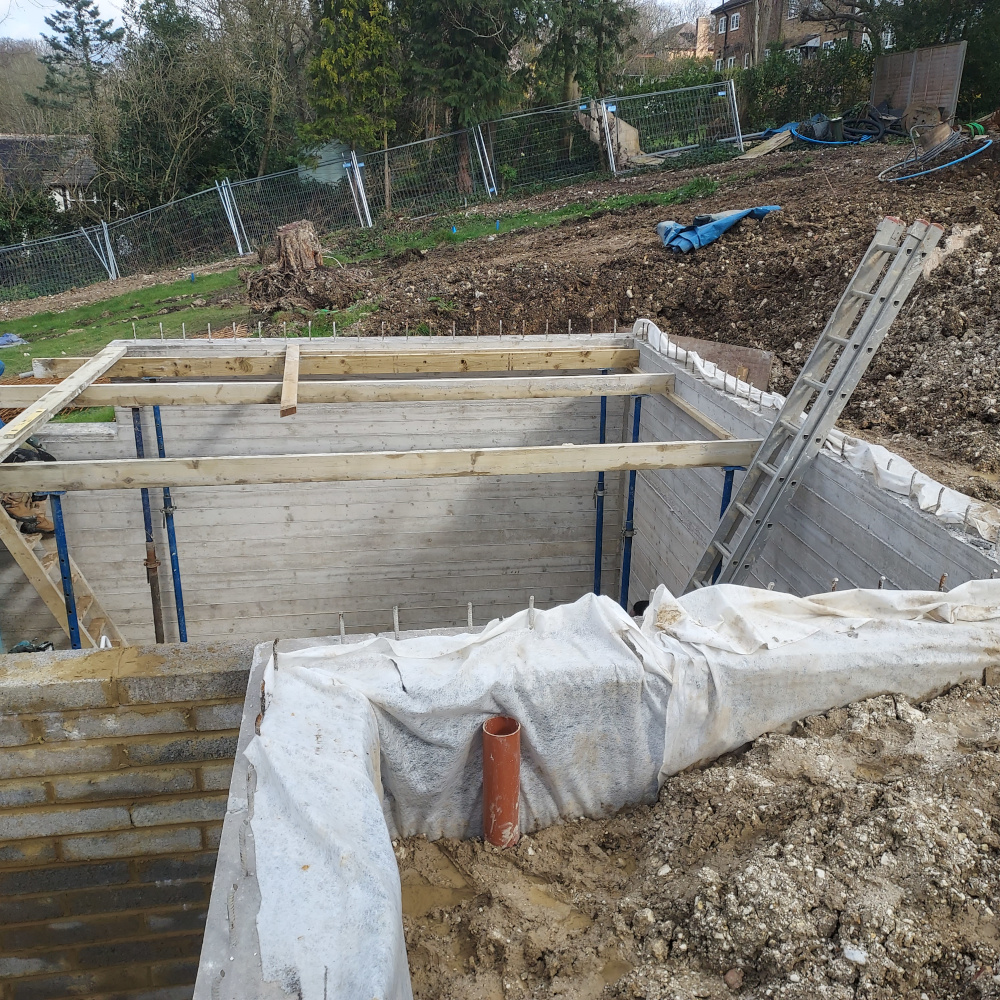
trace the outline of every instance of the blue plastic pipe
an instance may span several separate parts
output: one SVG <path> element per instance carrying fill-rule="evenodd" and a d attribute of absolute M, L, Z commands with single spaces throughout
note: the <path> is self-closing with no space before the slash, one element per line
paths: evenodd
<path fill-rule="evenodd" d="M 170 487 L 164 487 L 162 491 L 166 527 L 174 593 L 179 636 L 180 642 L 187 642 L 186 621 L 174 521 L 174 509 L 171 502 Z M 159 405 L 153 405 L 153 412 L 159 458 L 166 458 Z"/>
<path fill-rule="evenodd" d="M 731 501 L 734 478 L 735 471 L 745 471 L 745 467 L 741 466 L 724 466 L 724 481 L 721 501 L 720 520 L 724 515 Z"/>
<path fill-rule="evenodd" d="M 76 603 L 61 504 L 61 493 L 50 493 L 49 497 L 55 534 L 59 563 L 64 595 L 71 648 L 80 650 L 81 644 Z"/>
<path fill-rule="evenodd" d="M 594 574 L 594 585 L 593 592 L 599 596 L 601 592 L 601 578 L 603 547 L 604 508 L 605 486 L 605 475 L 602 470 L 598 475 L 598 480 L 595 494 L 596 516 L 595 557 Z M 601 444 L 606 443 L 607 397 L 602 395 L 600 405 L 600 424 L 599 439 Z M 601 374 L 607 374 L 609 370 L 604 368 Z"/>
<path fill-rule="evenodd" d="M 146 555 L 145 566 L 151 593 L 155 641 L 159 644 L 165 642 L 162 615 L 162 607 L 158 574 L 159 561 L 156 556 L 152 527 L 151 509 L 148 488 L 141 488 L 141 495 L 145 534 Z M 144 458 L 144 449 L 140 408 L 132 407 L 132 415 L 137 458 Z"/>
<path fill-rule="evenodd" d="M 621 607 L 627 611 L 627 604 L 629 589 L 632 546 L 632 539 L 635 533 L 633 521 L 636 477 L 636 470 L 629 471 L 629 481 L 625 524 L 623 532 L 624 544 L 622 567 L 621 589 L 619 602 Z M 637 443 L 639 438 L 641 407 L 641 396 L 635 396 L 634 401 L 634 407 L 632 437 L 632 442 Z"/>

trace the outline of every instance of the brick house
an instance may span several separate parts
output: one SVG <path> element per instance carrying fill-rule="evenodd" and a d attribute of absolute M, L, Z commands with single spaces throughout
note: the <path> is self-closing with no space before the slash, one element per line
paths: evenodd
<path fill-rule="evenodd" d="M 763 59 L 771 49 L 780 49 L 799 52 L 800 58 L 810 58 L 823 49 L 832 47 L 837 39 L 845 38 L 855 42 L 859 33 L 835 27 L 820 21 L 802 21 L 801 16 L 803 0 L 726 0 L 710 12 L 713 22 L 713 58 L 716 69 L 748 68 Z"/>

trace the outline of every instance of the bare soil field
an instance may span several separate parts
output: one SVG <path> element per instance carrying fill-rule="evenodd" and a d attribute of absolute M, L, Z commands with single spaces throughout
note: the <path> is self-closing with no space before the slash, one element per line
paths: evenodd
<path fill-rule="evenodd" d="M 704 769 L 669 778 L 654 806 L 629 809 L 605 821 L 583 820 L 549 828 L 502 852 L 479 841 L 405 839 L 395 845 L 400 867 L 408 953 L 416 1000 L 491 1000 L 553 997 L 664 1000 L 765 1000 L 968 1000 L 1000 997 L 1000 839 L 996 818 L 1000 780 L 1000 689 L 970 682 L 918 707 L 890 694 L 805 720 L 789 735 L 771 734 Z"/>

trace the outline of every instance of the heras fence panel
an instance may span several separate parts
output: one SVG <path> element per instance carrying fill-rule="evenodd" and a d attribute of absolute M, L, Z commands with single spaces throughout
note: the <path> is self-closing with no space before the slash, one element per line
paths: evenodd
<path fill-rule="evenodd" d="M 591 113 L 593 101 L 586 99 L 577 102 L 506 116 L 479 126 L 498 193 L 534 186 L 545 186 L 607 171 L 604 134 Z"/>
<path fill-rule="evenodd" d="M 616 171 L 662 164 L 664 158 L 685 150 L 710 146 L 725 140 L 733 140 L 742 146 L 734 89 L 731 79 L 720 83 L 640 95 L 604 99 L 601 103 L 606 117 L 611 146 L 614 152 Z"/>
<path fill-rule="evenodd" d="M 41 240 L 27 241 L 21 244 L 0 248 L 0 300 L 12 300 L 47 295 L 109 279 L 100 226 L 89 229 Z"/>
<path fill-rule="evenodd" d="M 199 263 L 218 260 L 237 253 L 237 247 L 223 202 L 217 189 L 209 189 L 109 224 L 108 230 L 120 274 L 148 273 L 156 269 L 182 263 Z"/>
<path fill-rule="evenodd" d="M 359 225 L 357 193 L 352 182 L 352 165 L 349 159 L 338 157 L 307 167 L 302 167 L 262 177 L 232 182 L 230 188 L 242 227 L 252 248 L 273 241 L 275 230 L 285 224 L 303 219 L 311 221 L 319 233 L 324 234 Z"/>
<path fill-rule="evenodd" d="M 472 130 L 463 130 L 404 145 L 367 153 L 363 156 L 362 181 L 373 220 L 396 216 L 417 217 L 476 204 L 489 199 L 489 185 L 481 150 Z"/>

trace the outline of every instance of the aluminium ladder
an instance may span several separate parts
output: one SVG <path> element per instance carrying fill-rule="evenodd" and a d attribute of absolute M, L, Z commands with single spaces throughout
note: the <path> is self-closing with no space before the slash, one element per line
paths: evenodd
<path fill-rule="evenodd" d="M 767 541 L 779 515 L 834 426 L 920 274 L 924 260 L 943 234 L 943 227 L 918 219 L 904 235 L 904 224 L 896 218 L 885 218 L 789 393 L 780 413 L 751 463 L 734 500 L 725 511 L 684 592 L 719 583 L 741 583 Z"/>
<path fill-rule="evenodd" d="M 0 506 L 0 538 L 65 633 L 70 634 L 65 598 L 60 577 L 59 557 L 55 538 L 39 534 L 22 534 L 17 523 Z M 99 648 L 103 636 L 114 646 L 123 646 L 127 643 L 98 600 L 74 561 L 69 559 L 75 597 L 81 648 Z"/>

